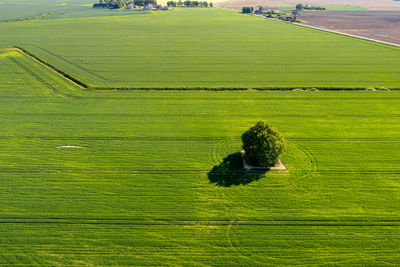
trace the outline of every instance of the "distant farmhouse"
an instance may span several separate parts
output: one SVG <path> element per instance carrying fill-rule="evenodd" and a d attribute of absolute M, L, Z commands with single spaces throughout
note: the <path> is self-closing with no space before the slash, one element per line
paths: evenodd
<path fill-rule="evenodd" d="M 271 8 L 267 8 L 263 7 L 265 8 L 259 9 L 254 11 L 254 14 L 260 14 L 275 13 L 280 13 L 282 12 L 277 9 Z"/>
<path fill-rule="evenodd" d="M 153 4 L 149 4 L 145 6 L 144 9 L 145 10 L 166 10 L 166 8 L 160 4 L 161 5 L 154 6 Z"/>
<path fill-rule="evenodd" d="M 128 9 L 137 9 L 138 7 L 132 3 L 131 3 L 124 8 Z"/>
<path fill-rule="evenodd" d="M 256 10 L 254 10 L 254 7 L 249 6 L 246 6 L 242 7 L 242 13 L 245 14 L 253 14 L 259 16 L 280 20 L 291 22 L 298 22 L 297 17 L 298 16 L 300 15 L 298 10 L 294 10 L 291 12 L 284 11 L 273 8 L 260 7 Z"/>
<path fill-rule="evenodd" d="M 107 0 L 100 0 L 100 2 L 93 5 L 93 8 L 101 8 L 114 9 L 118 9 L 125 8 L 125 10 L 136 10 L 140 7 L 139 6 L 145 10 L 168 10 L 168 6 L 164 7 L 163 5 L 157 5 L 157 4 L 156 0 L 119 0 L 115 1 Z"/>
<path fill-rule="evenodd" d="M 154 10 L 155 9 L 153 5 L 151 4 L 149 4 L 145 6 L 144 9 L 145 10 Z"/>

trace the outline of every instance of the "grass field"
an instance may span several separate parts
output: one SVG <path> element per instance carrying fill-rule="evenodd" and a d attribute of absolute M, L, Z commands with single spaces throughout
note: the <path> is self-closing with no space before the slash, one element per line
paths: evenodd
<path fill-rule="evenodd" d="M 369 10 L 369 9 L 362 7 L 358 6 L 346 5 L 340 5 L 336 6 L 326 6 L 326 10 L 331 11 L 365 11 Z"/>
<path fill-rule="evenodd" d="M 400 207 L 400 119 L 399 94 L 395 92 L 234 92 L 180 91 L 92 91 L 79 89 L 55 73 L 14 49 L 2 49 L 0 53 L 0 114 L 1 118 L 0 135 L 0 215 L 0 265 L 191 265 L 250 266 L 316 264 L 378 265 L 399 264 L 400 251 L 398 211 Z M 228 167 L 224 172 L 209 173 L 220 165 L 224 158 L 240 150 L 240 134 L 259 119 L 274 124 L 288 141 L 288 148 L 282 158 L 289 172 L 270 172 L 261 177 L 249 176 Z M 58 148 L 61 146 L 78 146 L 82 148 Z"/>
<path fill-rule="evenodd" d="M 400 48 L 375 43 L 244 15 L 224 10 L 196 8 L 192 9 L 175 9 L 170 11 L 130 16 L 119 16 L 55 19 L 51 17 L 33 21 L 0 24 L 0 41 L 2 47 L 21 46 L 37 56 L 91 86 L 106 88 L 272 88 L 315 87 L 348 88 L 383 87 L 400 88 Z"/>
<path fill-rule="evenodd" d="M 60 1 L 44 0 L 15 0 L 11 1 L 0 1 L 0 22 L 31 18 L 40 16 L 50 12 L 53 13 L 63 13 L 67 10 L 72 9 L 83 8 L 83 5 L 89 3 L 85 0 Z M 84 9 L 88 9 L 87 7 Z"/>
<path fill-rule="evenodd" d="M 26 3 L 0 4 L 0 23 L 11 22 L 15 22 L 16 20 L 37 19 L 46 14 L 52 14 L 40 19 L 50 19 L 73 18 L 99 17 L 112 16 L 119 16 L 143 14 L 150 14 L 150 12 L 141 11 L 129 12 L 125 12 L 120 10 L 100 9 L 94 9 L 84 5 L 72 4 L 50 4 L 42 1 L 37 3 Z"/>

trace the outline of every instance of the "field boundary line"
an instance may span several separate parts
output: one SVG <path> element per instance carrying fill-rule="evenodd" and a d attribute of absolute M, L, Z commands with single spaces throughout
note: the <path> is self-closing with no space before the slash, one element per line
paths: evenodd
<path fill-rule="evenodd" d="M 356 222 L 335 220 L 324 222 L 302 221 L 260 221 L 254 222 L 250 221 L 214 221 L 195 223 L 187 223 L 187 221 L 159 221 L 153 222 L 142 220 L 131 220 L 123 218 L 119 219 L 86 218 L 39 218 L 35 219 L 29 218 L 19 218 L 17 219 L 10 218 L 0 219 L 0 225 L 9 224 L 40 224 L 77 225 L 117 225 L 138 226 L 169 227 L 167 226 L 178 227 L 206 227 L 210 226 L 221 227 L 226 227 L 225 234 L 227 242 L 231 247 L 235 247 L 230 236 L 230 232 L 234 222 L 237 227 L 393 227 L 400 228 L 400 223 L 396 221 L 375 221 L 365 220 Z"/>
<path fill-rule="evenodd" d="M 389 42 L 371 38 L 341 32 L 327 29 L 310 25 L 305 24 L 303 23 L 291 22 L 277 19 L 273 18 L 269 18 L 262 15 L 252 14 L 246 14 L 248 15 L 262 18 L 270 20 L 284 23 L 303 27 L 317 30 L 345 36 L 369 41 L 387 45 L 396 47 L 400 48 L 400 44 L 397 44 Z M 240 14 L 241 14 L 241 12 L 237 10 L 221 7 L 218 8 L 223 9 L 230 11 L 236 12 Z"/>
<path fill-rule="evenodd" d="M 47 13 L 38 16 L 22 18 L 7 20 L 0 20 L 0 23 L 4 23 L 17 22 L 33 20 L 47 17 L 52 16 L 55 14 L 51 12 L 47 12 Z"/>
<path fill-rule="evenodd" d="M 48 63 L 36 56 L 30 52 L 23 48 L 18 46 L 14 46 L 14 48 L 18 50 L 18 51 L 32 59 L 42 65 L 56 73 L 75 85 L 81 88 L 88 89 L 90 89 L 90 87 L 84 83 L 68 74 L 60 69 Z"/>
<path fill-rule="evenodd" d="M 122 91 L 126 90 L 127 91 L 245 91 L 249 90 L 264 91 L 292 91 L 292 90 L 300 87 L 303 89 L 311 89 L 317 87 L 321 91 L 365 91 L 365 87 L 337 87 L 315 86 L 286 86 L 288 87 L 271 86 L 233 87 L 186 87 L 102 87 L 88 84 L 71 75 L 57 67 L 47 62 L 30 52 L 26 49 L 19 46 L 12 46 L 23 54 L 27 56 L 61 76 L 76 86 L 82 89 L 104 91 L 118 90 Z M 389 90 L 396 91 L 400 91 L 400 87 L 393 87 Z"/>

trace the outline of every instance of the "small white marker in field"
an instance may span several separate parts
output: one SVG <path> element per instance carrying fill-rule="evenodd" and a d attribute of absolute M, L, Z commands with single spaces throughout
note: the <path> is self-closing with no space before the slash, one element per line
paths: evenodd
<path fill-rule="evenodd" d="M 55 148 L 67 148 L 80 149 L 85 147 L 77 146 L 70 145 L 66 145 L 64 146 L 58 146 Z"/>

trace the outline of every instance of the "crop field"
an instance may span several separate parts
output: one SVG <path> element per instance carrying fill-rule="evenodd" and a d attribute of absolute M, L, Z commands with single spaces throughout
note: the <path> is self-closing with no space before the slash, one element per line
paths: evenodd
<path fill-rule="evenodd" d="M 99 89 L 126 88 L 173 88 L 177 89 L 198 88 L 214 89 L 219 88 L 284 88 L 307 87 L 332 88 L 358 88 L 377 87 L 400 88 L 400 48 L 375 43 L 250 16 L 242 15 L 226 10 L 198 8 L 190 9 L 180 8 L 168 11 L 124 16 L 81 17 L 57 19 L 57 15 L 29 21 L 10 23 L 0 23 L 0 42 L 2 47 L 19 46 L 81 81 L 90 87 Z M 115 11 L 122 14 L 135 12 Z"/>
<path fill-rule="evenodd" d="M 52 13 L 65 12 L 65 10 L 71 9 L 84 8 L 83 5 L 88 3 L 84 0 L 61 1 L 43 0 L 13 0 L 11 1 L 0 1 L 0 23 L 6 21 L 10 21 L 22 19 L 26 19 L 40 16 L 50 12 Z M 85 9 L 88 10 L 87 6 Z"/>
<path fill-rule="evenodd" d="M 42 19 L 50 19 L 73 18 L 98 17 L 111 16 L 119 16 L 143 14 L 149 14 L 150 12 L 141 11 L 127 12 L 117 10 L 101 9 L 92 9 L 85 5 L 69 4 L 62 5 L 58 4 L 51 4 L 43 2 L 37 3 L 26 3 L 0 4 L 0 23 L 8 22 L 12 22 L 20 20 L 29 20 L 41 18 Z M 45 17 L 40 17 L 45 15 Z"/>
<path fill-rule="evenodd" d="M 333 6 L 326 6 L 326 10 L 331 11 L 366 11 L 370 9 L 368 9 L 363 7 L 350 5 L 339 5 L 335 6 L 335 5 Z"/>
<path fill-rule="evenodd" d="M 191 265 L 250 266 L 314 264 L 380 265 L 400 263 L 400 222 L 397 215 L 400 205 L 400 97 L 398 92 L 281 92 L 239 91 L 214 92 L 210 91 L 94 91 L 81 89 L 16 49 L 1 49 L 0 54 L 0 177 L 0 265 Z M 288 147 L 282 158 L 288 171 L 273 171 L 262 174 L 242 172 L 230 158 L 240 150 L 240 134 L 259 119 L 274 124 L 288 141 Z"/>

